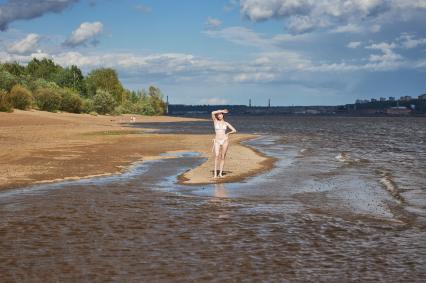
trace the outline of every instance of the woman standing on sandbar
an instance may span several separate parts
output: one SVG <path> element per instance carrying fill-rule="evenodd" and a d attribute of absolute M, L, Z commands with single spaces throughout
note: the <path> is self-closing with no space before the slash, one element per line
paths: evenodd
<path fill-rule="evenodd" d="M 224 120 L 224 114 L 230 112 L 226 109 L 222 110 L 218 110 L 211 112 L 212 119 L 213 119 L 215 131 L 215 137 L 213 141 L 213 147 L 215 155 L 214 170 L 214 178 L 223 177 L 222 175 L 224 164 L 226 154 L 228 149 L 229 143 L 228 139 L 229 135 L 237 132 L 235 128 L 230 124 Z M 219 174 L 217 174 L 217 166 L 220 162 L 219 169 Z M 230 132 L 226 133 L 228 126 L 231 130 Z"/>

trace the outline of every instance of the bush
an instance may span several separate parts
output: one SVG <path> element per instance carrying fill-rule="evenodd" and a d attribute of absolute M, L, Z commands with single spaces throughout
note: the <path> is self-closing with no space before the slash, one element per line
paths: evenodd
<path fill-rule="evenodd" d="M 158 113 L 149 100 L 145 99 L 146 100 L 141 100 L 133 104 L 130 100 L 126 101 L 122 104 L 114 108 L 113 115 L 130 114 L 153 115 L 159 114 Z"/>
<path fill-rule="evenodd" d="M 0 89 L 3 89 L 10 92 L 13 87 L 14 86 L 19 83 L 19 81 L 18 77 L 12 74 L 5 70 L 1 69 L 0 70 Z"/>
<path fill-rule="evenodd" d="M 60 110 L 73 113 L 80 113 L 82 110 L 83 102 L 79 95 L 71 90 L 72 89 L 63 89 L 61 92 L 61 101 Z"/>
<path fill-rule="evenodd" d="M 157 114 L 155 110 L 149 102 L 150 101 L 143 100 L 141 100 L 135 104 L 135 113 L 143 115 L 153 115 Z"/>
<path fill-rule="evenodd" d="M 114 108 L 114 114 L 118 115 L 125 114 L 132 114 L 137 113 L 135 105 L 130 101 L 125 101 L 124 103 Z"/>
<path fill-rule="evenodd" d="M 11 89 L 9 97 L 12 107 L 24 110 L 30 108 L 32 101 L 32 95 L 30 91 L 20 85 L 16 85 Z"/>
<path fill-rule="evenodd" d="M 116 102 L 113 96 L 108 92 L 101 90 L 97 90 L 96 94 L 93 99 L 94 104 L 94 108 L 98 114 L 105 114 L 110 113 L 114 110 L 116 103 Z"/>
<path fill-rule="evenodd" d="M 83 99 L 82 103 L 82 107 L 81 112 L 85 113 L 89 113 L 94 111 L 94 104 L 92 99 Z"/>
<path fill-rule="evenodd" d="M 35 95 L 37 105 L 39 108 L 41 110 L 53 112 L 58 110 L 60 108 L 62 99 L 60 95 L 54 90 L 46 88 L 42 89 L 39 89 L 36 93 L 36 97 Z"/>
<path fill-rule="evenodd" d="M 9 95 L 6 91 L 0 90 L 0 112 L 12 112 L 13 110 L 12 104 L 10 102 Z"/>
<path fill-rule="evenodd" d="M 36 79 L 33 83 L 33 86 L 35 90 L 35 91 L 41 89 L 50 89 L 58 92 L 61 88 L 54 82 L 45 80 L 46 79 L 38 78 L 40 79 Z"/>

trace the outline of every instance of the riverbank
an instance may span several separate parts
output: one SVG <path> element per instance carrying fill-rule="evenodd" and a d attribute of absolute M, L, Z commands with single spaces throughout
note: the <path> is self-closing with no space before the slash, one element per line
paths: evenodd
<path fill-rule="evenodd" d="M 206 158 L 206 162 L 181 176 L 180 182 L 187 184 L 203 184 L 216 182 L 211 178 L 213 165 L 211 150 L 212 135 L 153 134 L 152 129 L 140 129 L 133 127 L 139 123 L 150 123 L 196 121 L 203 119 L 161 116 L 144 116 L 136 115 L 136 123 L 131 123 L 130 115 L 112 116 L 64 113 L 54 113 L 39 111 L 24 111 L 16 110 L 12 113 L 0 113 L 0 189 L 14 188 L 42 182 L 49 182 L 70 179 L 78 179 L 87 177 L 112 174 L 123 172 L 132 163 L 141 161 L 164 158 L 174 158 L 170 155 L 164 154 L 182 151 L 194 151 Z M 238 181 L 249 176 L 270 169 L 273 164 L 273 159 L 267 157 L 252 149 L 240 144 L 241 141 L 256 137 L 253 135 L 240 134 L 232 136 L 231 143 L 232 148 L 227 158 L 227 162 L 225 166 L 225 177 L 217 182 Z"/>

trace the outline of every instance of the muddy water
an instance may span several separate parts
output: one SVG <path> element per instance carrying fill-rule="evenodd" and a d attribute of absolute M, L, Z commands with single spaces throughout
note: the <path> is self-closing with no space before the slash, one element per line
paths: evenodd
<path fill-rule="evenodd" d="M 426 277 L 425 180 L 425 119 L 343 118 L 304 118 L 270 117 L 264 118 L 230 117 L 230 121 L 241 131 L 263 133 L 262 137 L 247 143 L 266 153 L 278 157 L 277 166 L 269 172 L 249 179 L 243 183 L 206 186 L 177 186 L 175 176 L 204 161 L 194 153 L 188 153 L 173 159 L 149 162 L 132 167 L 125 175 L 30 187 L 0 193 L 0 281 L 33 282 L 88 282 L 193 281 L 352 282 L 420 282 Z M 163 131 L 211 132 L 210 123 L 199 122 L 186 124 L 161 124 Z"/>

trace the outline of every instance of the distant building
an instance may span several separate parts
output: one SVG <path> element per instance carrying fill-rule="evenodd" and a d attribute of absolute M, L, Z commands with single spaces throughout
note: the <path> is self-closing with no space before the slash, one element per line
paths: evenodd
<path fill-rule="evenodd" d="M 412 97 L 410 96 L 401 96 L 400 100 L 403 101 L 407 101 L 412 100 Z"/>
<path fill-rule="evenodd" d="M 307 114 L 320 114 L 320 111 L 315 109 L 308 109 L 304 112 Z"/>
<path fill-rule="evenodd" d="M 411 109 L 401 106 L 397 106 L 399 107 L 391 107 L 385 110 L 385 113 L 389 115 L 407 115 L 411 113 Z"/>
<path fill-rule="evenodd" d="M 384 97 L 380 97 L 380 101 L 386 101 L 386 98 Z"/>
<path fill-rule="evenodd" d="M 371 101 L 372 102 L 377 102 L 377 99 L 372 98 Z"/>
<path fill-rule="evenodd" d="M 371 101 L 367 99 L 357 99 L 356 102 L 356 104 L 363 104 L 368 103 Z"/>
<path fill-rule="evenodd" d="M 426 94 L 423 94 L 417 97 L 419 98 L 417 99 L 422 100 L 426 100 Z"/>
<path fill-rule="evenodd" d="M 389 97 L 389 101 L 395 101 L 395 97 Z"/>

